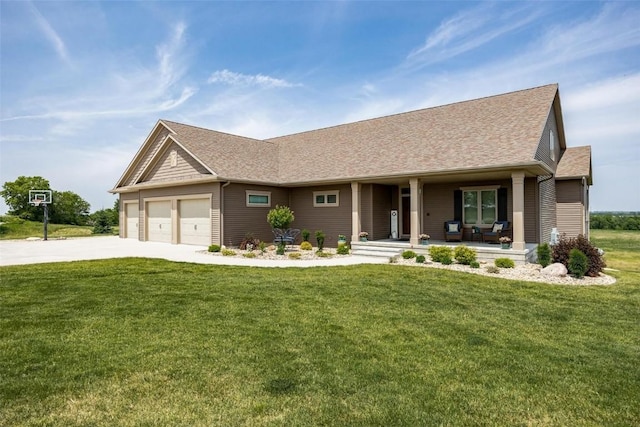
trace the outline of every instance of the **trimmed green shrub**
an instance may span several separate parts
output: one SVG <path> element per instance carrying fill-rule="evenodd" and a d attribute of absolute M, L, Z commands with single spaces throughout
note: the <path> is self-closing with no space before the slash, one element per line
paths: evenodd
<path fill-rule="evenodd" d="M 213 244 L 209 246 L 208 249 L 209 252 L 220 252 L 221 248 L 221 246 L 216 244 Z"/>
<path fill-rule="evenodd" d="M 309 240 L 310 235 L 310 231 L 307 229 L 303 229 L 301 232 L 302 237 L 303 241 L 304 242 L 308 242 Z"/>
<path fill-rule="evenodd" d="M 267 220 L 272 228 L 285 229 L 289 228 L 290 224 L 295 220 L 294 214 L 288 206 L 282 206 L 276 205 L 276 207 L 270 210 L 267 215 Z"/>
<path fill-rule="evenodd" d="M 326 235 L 325 234 L 322 230 L 317 230 L 315 233 L 315 235 L 319 251 L 323 251 L 322 250 L 324 246 L 324 243 Z"/>
<path fill-rule="evenodd" d="M 222 249 L 222 255 L 225 256 L 235 256 L 236 254 L 237 253 L 233 250 L 229 249 Z"/>
<path fill-rule="evenodd" d="M 402 253 L 402 257 L 405 259 L 411 259 L 416 257 L 417 255 L 414 251 L 410 250 L 407 250 Z"/>
<path fill-rule="evenodd" d="M 493 265 L 490 265 L 486 267 L 486 271 L 490 273 L 497 274 L 500 272 L 499 268 Z"/>
<path fill-rule="evenodd" d="M 429 246 L 429 254 L 431 258 L 434 262 L 437 262 L 445 264 L 452 264 L 452 255 L 453 251 L 450 247 L 442 246 Z"/>
<path fill-rule="evenodd" d="M 480 267 L 480 263 L 477 261 L 473 261 L 468 265 L 472 268 L 478 268 Z"/>
<path fill-rule="evenodd" d="M 333 256 L 331 253 L 327 252 L 322 252 L 324 251 L 320 250 L 321 249 L 317 250 L 315 254 L 316 254 L 317 257 L 326 258 L 324 257 L 328 258 Z"/>
<path fill-rule="evenodd" d="M 278 255 L 284 255 L 285 253 L 285 243 L 283 242 L 279 242 L 277 246 L 276 253 Z"/>
<path fill-rule="evenodd" d="M 263 255 L 265 253 L 267 249 L 267 245 L 264 241 L 260 241 L 258 248 Z"/>
<path fill-rule="evenodd" d="M 336 253 L 340 255 L 348 255 L 349 253 L 349 246 L 345 244 L 341 244 L 340 246 L 339 244 L 336 250 Z"/>
<path fill-rule="evenodd" d="M 549 243 L 545 243 L 537 246 L 537 252 L 538 262 L 543 268 L 548 266 L 551 262 L 551 249 Z"/>
<path fill-rule="evenodd" d="M 426 259 L 424 255 L 418 255 L 415 260 L 417 264 L 418 263 L 425 263 Z"/>
<path fill-rule="evenodd" d="M 578 278 L 583 278 L 588 270 L 589 268 L 589 262 L 587 256 L 583 252 L 576 248 L 575 248 L 570 251 L 567 270 L 575 277 Z"/>
<path fill-rule="evenodd" d="M 513 268 L 515 267 L 515 263 L 512 259 L 508 258 L 499 258 L 495 259 L 494 263 L 496 267 L 505 268 Z"/>
<path fill-rule="evenodd" d="M 558 262 L 564 264 L 569 271 L 569 261 L 570 251 L 575 248 L 578 249 L 587 256 L 588 262 L 588 268 L 586 275 L 593 277 L 597 277 L 599 273 L 603 270 L 606 265 L 599 250 L 583 235 L 579 235 L 575 238 L 569 238 L 562 234 L 558 243 L 553 246 L 552 255 L 553 262 Z"/>
<path fill-rule="evenodd" d="M 312 244 L 306 240 L 300 244 L 300 249 L 308 251 L 313 249 Z"/>
<path fill-rule="evenodd" d="M 254 258 L 256 257 L 255 253 L 251 252 L 248 252 L 243 254 L 243 257 L 248 258 Z"/>
<path fill-rule="evenodd" d="M 302 254 L 299 252 L 291 252 L 293 253 L 289 253 L 288 256 L 289 259 L 300 259 Z"/>
<path fill-rule="evenodd" d="M 477 255 L 475 250 L 464 245 L 456 247 L 454 251 L 454 257 L 459 264 L 468 265 L 472 262 L 476 261 Z"/>

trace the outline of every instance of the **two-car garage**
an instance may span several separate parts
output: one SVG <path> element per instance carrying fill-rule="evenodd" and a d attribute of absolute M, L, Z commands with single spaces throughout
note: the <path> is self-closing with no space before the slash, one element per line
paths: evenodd
<path fill-rule="evenodd" d="M 190 244 L 206 246 L 211 243 L 211 198 L 187 198 L 181 199 L 173 198 L 162 200 L 144 200 L 145 214 L 144 240 L 156 242 Z M 127 229 L 125 233 L 127 237 L 134 237 L 134 232 L 139 239 L 138 228 L 138 203 L 126 203 L 125 208 Z"/>

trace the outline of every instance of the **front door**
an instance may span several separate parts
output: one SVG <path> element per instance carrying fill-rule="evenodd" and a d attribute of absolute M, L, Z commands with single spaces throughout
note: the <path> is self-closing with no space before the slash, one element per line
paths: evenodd
<path fill-rule="evenodd" d="M 402 200 L 402 235 L 411 235 L 411 210 L 410 195 L 403 194 L 401 198 Z"/>

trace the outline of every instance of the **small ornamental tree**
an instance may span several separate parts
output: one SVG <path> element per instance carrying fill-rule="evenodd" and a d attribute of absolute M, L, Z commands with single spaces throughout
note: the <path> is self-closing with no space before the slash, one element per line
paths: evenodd
<path fill-rule="evenodd" d="M 276 207 L 268 212 L 267 216 L 267 220 L 270 225 L 273 229 L 287 229 L 294 220 L 295 219 L 293 211 L 291 211 L 289 207 L 276 205 Z"/>
<path fill-rule="evenodd" d="M 543 268 L 548 266 L 551 262 L 551 249 L 548 243 L 543 243 L 537 247 L 537 251 L 538 261 L 539 263 Z"/>

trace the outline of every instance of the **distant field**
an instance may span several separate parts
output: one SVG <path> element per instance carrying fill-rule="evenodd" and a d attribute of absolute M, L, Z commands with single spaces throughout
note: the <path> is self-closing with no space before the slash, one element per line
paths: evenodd
<path fill-rule="evenodd" d="M 24 239 L 30 237 L 43 237 L 44 234 L 43 223 L 23 220 L 15 217 L 7 216 L 2 216 L 0 219 L 0 239 L 6 240 L 17 239 Z M 48 238 L 75 237 L 92 236 L 92 226 L 79 226 L 64 224 L 48 224 Z M 114 227 L 114 234 L 117 234 L 118 227 Z"/>

